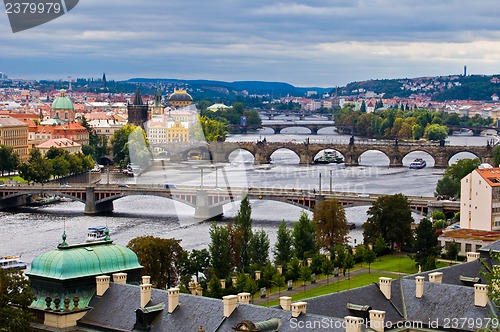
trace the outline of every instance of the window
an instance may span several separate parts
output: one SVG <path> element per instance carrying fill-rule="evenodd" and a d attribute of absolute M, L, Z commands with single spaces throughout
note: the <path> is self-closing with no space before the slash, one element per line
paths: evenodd
<path fill-rule="evenodd" d="M 468 243 L 466 243 L 465 246 L 465 251 L 467 252 L 471 252 L 472 250 L 472 244 Z"/>

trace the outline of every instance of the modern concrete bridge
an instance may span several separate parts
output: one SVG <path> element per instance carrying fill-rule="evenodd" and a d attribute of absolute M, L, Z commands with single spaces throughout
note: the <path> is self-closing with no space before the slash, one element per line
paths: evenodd
<path fill-rule="evenodd" d="M 26 205 L 29 201 L 30 196 L 35 197 L 41 195 L 55 195 L 72 199 L 84 203 L 84 213 L 92 215 L 114 211 L 113 201 L 130 195 L 146 195 L 163 197 L 183 203 L 195 208 L 195 218 L 202 220 L 209 219 L 223 215 L 223 205 L 241 200 L 246 194 L 251 199 L 272 200 L 290 204 L 312 211 L 317 201 L 335 198 L 339 199 L 344 206 L 371 205 L 381 194 L 362 194 L 342 192 L 331 192 L 327 191 L 313 192 L 304 190 L 263 188 L 224 188 L 184 186 L 176 189 L 168 189 L 151 185 L 131 185 L 126 187 L 115 185 L 103 185 L 73 184 L 69 187 L 61 187 L 57 185 L 39 185 L 7 186 L 0 187 L 0 209 L 10 209 Z M 433 197 L 408 197 L 412 210 L 424 214 L 431 210 L 440 209 L 446 212 L 459 210 L 459 202 L 438 201 Z"/>
<path fill-rule="evenodd" d="M 335 150 L 343 156 L 346 166 L 358 166 L 361 155 L 368 151 L 379 151 L 388 156 L 390 167 L 403 167 L 403 157 L 413 152 L 426 152 L 434 159 L 434 168 L 447 168 L 452 157 L 461 152 L 468 152 L 479 158 L 482 163 L 491 163 L 493 155 L 493 147 L 489 145 L 481 146 L 457 146 L 441 145 L 437 143 L 423 143 L 371 140 L 361 140 L 355 139 L 350 142 L 340 141 L 316 141 L 312 142 L 307 139 L 303 142 L 222 142 L 179 144 L 167 144 L 159 146 L 167 151 L 171 161 L 176 162 L 187 160 L 194 155 L 199 156 L 204 159 L 222 163 L 229 162 L 229 157 L 232 152 L 242 150 L 250 152 L 253 156 L 256 164 L 263 164 L 270 163 L 272 154 L 280 149 L 286 149 L 295 153 L 299 158 L 299 164 L 312 164 L 317 154 L 324 150 L 329 149 Z"/>

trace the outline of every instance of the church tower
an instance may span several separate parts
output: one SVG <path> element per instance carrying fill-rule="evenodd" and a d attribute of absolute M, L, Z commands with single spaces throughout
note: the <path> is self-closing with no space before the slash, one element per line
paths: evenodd
<path fill-rule="evenodd" d="M 165 106 L 162 103 L 162 97 L 158 89 L 156 89 L 154 97 L 154 102 L 152 106 L 150 108 L 150 113 L 149 115 L 150 119 L 158 115 L 163 115 L 164 113 Z"/>
<path fill-rule="evenodd" d="M 128 117 L 128 122 L 129 124 L 141 127 L 143 129 L 145 129 L 146 122 L 148 121 L 148 105 L 144 104 L 142 100 L 141 92 L 138 86 L 135 94 L 133 103 L 127 105 Z"/>

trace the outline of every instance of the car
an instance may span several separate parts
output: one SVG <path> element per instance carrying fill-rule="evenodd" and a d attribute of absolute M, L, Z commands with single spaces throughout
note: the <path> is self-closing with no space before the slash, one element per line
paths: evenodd
<path fill-rule="evenodd" d="M 164 184 L 164 188 L 167 189 L 179 189 L 173 184 Z"/>
<path fill-rule="evenodd" d="M 63 187 L 71 187 L 68 183 L 64 183 L 59 186 Z"/>
<path fill-rule="evenodd" d="M 131 187 L 127 184 L 118 184 L 118 187 L 122 187 L 129 188 Z"/>
<path fill-rule="evenodd" d="M 368 194 L 358 194 L 357 196 L 360 198 L 368 198 L 371 196 Z"/>

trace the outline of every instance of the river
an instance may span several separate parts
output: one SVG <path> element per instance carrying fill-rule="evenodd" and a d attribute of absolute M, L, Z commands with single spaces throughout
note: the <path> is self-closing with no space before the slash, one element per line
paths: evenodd
<path fill-rule="evenodd" d="M 197 162 L 188 162 L 156 168 L 149 172 L 133 178 L 111 173 L 108 180 L 113 183 L 145 183 L 153 185 L 161 185 L 165 183 L 202 185 L 201 173 L 203 173 L 203 186 L 220 186 L 288 188 L 318 190 L 321 182 L 322 190 L 346 191 L 350 192 L 390 194 L 399 193 L 410 195 L 432 196 L 437 182 L 441 177 L 444 170 L 434 168 L 432 158 L 424 152 L 413 152 L 402 161 L 406 167 L 416 157 L 423 157 L 429 166 L 420 170 L 411 170 L 407 167 L 388 168 L 389 159 L 380 152 L 369 151 L 362 155 L 360 165 L 356 167 L 346 167 L 342 164 L 328 165 L 299 165 L 298 157 L 289 150 L 279 150 L 272 155 L 272 163 L 268 165 L 254 165 L 252 156 L 245 152 L 235 152 L 230 157 L 231 163 L 201 170 Z M 151 235 L 159 237 L 173 237 L 182 240 L 181 245 L 188 250 L 208 247 L 210 222 L 199 222 L 193 218 L 194 209 L 168 199 L 146 196 L 128 196 L 114 202 L 114 212 L 107 216 L 87 216 L 83 214 L 83 204 L 78 202 L 65 202 L 39 207 L 22 208 L 13 212 L 0 212 L 0 233 L 4 237 L 0 244 L 0 255 L 22 255 L 22 259 L 29 263 L 40 253 L 56 248 L 64 229 L 68 237 L 66 241 L 73 244 L 85 241 L 87 228 L 106 224 L 110 230 L 110 236 L 117 244 L 126 245 L 132 238 L 143 235 Z M 253 229 L 265 229 L 273 245 L 276 239 L 277 228 L 281 220 L 285 220 L 290 228 L 298 219 L 303 209 L 287 204 L 273 201 L 251 200 Z M 293 129 L 283 134 L 273 136 L 272 131 L 265 130 L 252 134 L 228 136 L 228 141 L 256 141 L 265 137 L 267 141 L 303 142 L 308 136 L 312 140 L 349 140 L 349 136 L 337 134 L 330 129 L 321 130 L 321 135 L 308 135 L 299 129 L 295 133 Z M 350 233 L 350 244 L 360 243 L 362 239 L 362 225 L 366 218 L 367 206 L 345 208 L 348 221 L 356 224 L 357 228 Z M 451 136 L 448 142 L 452 145 L 486 145 L 487 137 Z M 222 223 L 229 222 L 239 209 L 239 201 L 225 207 Z M 472 154 L 462 153 L 453 158 L 451 163 L 460 158 L 471 158 Z M 108 181 L 107 175 L 103 174 L 103 181 Z M 414 213 L 415 220 L 422 217 Z"/>

